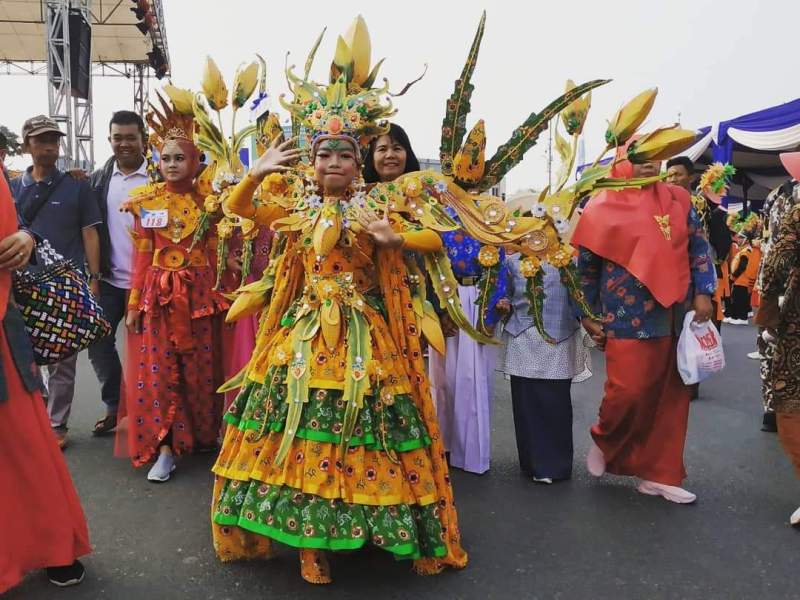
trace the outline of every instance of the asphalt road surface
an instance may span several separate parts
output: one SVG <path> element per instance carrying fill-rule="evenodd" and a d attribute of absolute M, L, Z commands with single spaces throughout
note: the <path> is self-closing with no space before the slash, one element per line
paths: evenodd
<path fill-rule="evenodd" d="M 208 525 L 213 455 L 184 458 L 171 482 L 158 486 L 145 481 L 146 470 L 134 470 L 127 461 L 112 457 L 113 438 L 93 439 L 88 431 L 102 412 L 96 380 L 84 356 L 80 362 L 78 387 L 71 425 L 71 445 L 65 452 L 86 511 L 95 552 L 84 560 L 88 574 L 83 585 L 61 591 L 50 585 L 39 571 L 6 596 L 13 600 L 111 598 L 115 600 L 303 598 L 403 598 L 726 599 L 800 599 L 800 533 L 788 526 L 788 517 L 800 502 L 800 488 L 774 434 L 761 433 L 758 363 L 744 356 L 753 349 L 754 329 L 729 325 L 724 331 L 728 368 L 702 387 L 700 399 L 692 404 L 686 455 L 687 487 L 700 497 L 694 506 L 681 506 L 637 494 L 632 479 L 607 476 L 597 481 L 586 474 L 587 429 L 596 414 L 604 381 L 602 356 L 595 356 L 595 377 L 573 387 L 576 456 L 572 480 L 550 486 L 537 485 L 523 478 L 517 468 L 508 383 L 498 376 L 495 387 L 492 469 L 482 477 L 454 471 L 453 479 L 465 546 L 471 557 L 467 569 L 421 578 L 380 550 L 369 550 L 332 558 L 334 585 L 323 588 L 304 583 L 299 577 L 296 553 L 284 547 L 271 562 L 220 564 L 213 553 Z"/>

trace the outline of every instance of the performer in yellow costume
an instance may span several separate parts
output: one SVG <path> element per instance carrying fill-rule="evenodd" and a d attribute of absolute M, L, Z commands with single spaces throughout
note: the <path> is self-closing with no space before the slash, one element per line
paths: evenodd
<path fill-rule="evenodd" d="M 307 579 L 320 583 L 328 580 L 328 568 L 320 549 L 348 550 L 372 543 L 400 557 L 419 559 L 419 570 L 438 571 L 440 558 L 457 567 L 465 564 L 443 450 L 439 444 L 402 248 L 426 253 L 442 248 L 437 234 L 412 225 L 398 214 L 389 214 L 389 203 L 370 202 L 354 185 L 362 164 L 358 131 L 340 128 L 338 118 L 332 114 L 312 140 L 313 179 L 301 175 L 275 176 L 299 155 L 286 144 L 269 149 L 232 193 L 227 204 L 230 211 L 285 232 L 282 253 L 277 263 L 272 301 L 264 316 L 244 387 L 225 418 L 230 424 L 217 465 L 214 515 L 216 548 L 223 559 L 234 558 L 264 544 L 246 545 L 246 537 L 231 525 L 302 548 L 302 575 Z M 266 176 L 260 204 L 254 205 L 251 198 Z"/>
<path fill-rule="evenodd" d="M 228 320 L 262 311 L 255 351 L 246 368 L 227 387 L 242 387 L 225 417 L 228 425 L 220 455 L 213 469 L 216 475 L 212 511 L 214 547 L 221 560 L 270 557 L 272 539 L 300 549 L 301 574 L 308 582 L 326 583 L 332 580 L 324 551 L 352 550 L 371 544 L 413 562 L 418 574 L 436 574 L 446 566 L 466 566 L 451 486 L 422 354 L 422 334 L 433 347 L 443 348 L 443 338 L 418 263 L 404 258 L 404 249 L 421 254 L 439 300 L 454 322 L 482 341 L 492 340 L 465 320 L 456 296 L 457 285 L 438 233 L 462 227 L 486 246 L 485 256 L 497 255 L 497 246 L 514 247 L 540 260 L 572 254 L 553 232 L 553 243 L 541 244 L 542 231 L 553 229 L 549 220 L 510 213 L 498 198 L 468 195 L 458 184 L 465 180 L 430 172 L 410 173 L 366 191 L 361 177 L 362 153 L 371 139 L 389 130 L 385 119 L 395 113 L 386 98 L 388 86 L 373 88 L 377 68 L 370 69 L 369 38 L 360 16 L 346 37 L 339 40 L 328 86 L 288 73 L 295 97 L 283 105 L 306 133 L 309 164 L 298 162 L 303 154 L 290 143 L 274 144 L 262 155 L 244 179 L 226 193 L 225 210 L 278 231 L 263 279 L 240 289 Z M 481 162 L 469 184 L 476 189 L 487 189 L 519 161 L 551 118 L 602 81 L 593 81 L 568 91 L 539 114 L 534 113 L 492 160 Z M 484 21 L 448 109 L 443 130 L 443 164 L 448 175 L 476 158 L 460 149 L 472 87 L 469 83 Z M 457 213 L 461 226 L 447 212 Z"/>

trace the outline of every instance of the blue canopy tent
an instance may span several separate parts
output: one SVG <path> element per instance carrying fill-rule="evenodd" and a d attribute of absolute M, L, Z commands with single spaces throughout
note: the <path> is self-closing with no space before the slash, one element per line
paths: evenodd
<path fill-rule="evenodd" d="M 778 155 L 782 152 L 800 150 L 800 98 L 795 100 L 698 129 L 698 141 L 684 153 L 696 163 L 698 173 L 714 162 L 732 163 L 738 171 L 723 203 L 726 206 L 742 206 L 745 211 L 751 208 L 758 210 L 770 192 L 788 180 L 788 175 L 781 163 Z M 583 169 L 589 165 L 580 165 L 577 170 L 578 177 Z"/>
<path fill-rule="evenodd" d="M 714 162 L 729 162 L 737 168 L 737 174 L 725 200 L 725 205 L 742 203 L 744 210 L 750 207 L 758 209 L 770 191 L 785 182 L 789 176 L 783 168 L 778 156 L 781 152 L 797 150 L 800 146 L 800 98 L 792 101 L 721 122 L 715 125 L 702 128 L 698 133 L 698 142 L 685 153 L 696 162 L 699 170 Z"/>

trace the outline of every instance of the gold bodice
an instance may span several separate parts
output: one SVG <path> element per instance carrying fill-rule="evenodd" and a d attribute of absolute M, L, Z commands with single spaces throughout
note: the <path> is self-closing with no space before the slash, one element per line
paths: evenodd
<path fill-rule="evenodd" d="M 131 197 L 126 206 L 132 212 L 141 219 L 144 213 L 167 210 L 166 225 L 159 227 L 153 228 L 157 235 L 176 244 L 192 235 L 200 223 L 202 210 L 198 203 L 197 197 L 193 192 L 185 193 L 168 192 L 164 183 L 144 186 L 132 192 Z"/>

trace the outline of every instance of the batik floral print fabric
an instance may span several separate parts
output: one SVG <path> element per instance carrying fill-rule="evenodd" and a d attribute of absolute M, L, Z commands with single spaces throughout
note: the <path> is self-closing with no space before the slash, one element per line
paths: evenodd
<path fill-rule="evenodd" d="M 682 326 L 684 313 L 691 309 L 692 300 L 695 294 L 713 295 L 717 284 L 715 268 L 709 254 L 709 245 L 696 212 L 692 207 L 688 217 L 689 242 L 688 247 L 691 282 L 684 301 L 670 308 L 665 308 L 658 303 L 647 288 L 622 266 L 604 259 L 585 248 L 579 248 L 578 266 L 581 277 L 581 286 L 588 302 L 594 313 L 602 316 L 604 327 L 609 337 L 632 339 L 645 339 L 669 336 Z"/>
<path fill-rule="evenodd" d="M 216 390 L 221 380 L 219 365 L 220 354 L 217 339 L 214 333 L 218 326 L 214 321 L 217 317 L 205 317 L 191 320 L 190 329 L 196 350 L 191 353 L 178 352 L 164 334 L 168 327 L 162 313 L 145 313 L 134 382 L 128 387 L 126 404 L 130 430 L 128 449 L 134 466 L 141 466 L 153 459 L 162 440 L 171 432 L 173 452 L 178 455 L 191 452 L 196 447 L 213 447 L 217 441 L 222 410 L 222 400 Z"/>
<path fill-rule="evenodd" d="M 459 280 L 466 277 L 473 277 L 476 281 L 482 274 L 484 269 L 479 261 L 479 256 L 482 246 L 477 240 L 468 235 L 462 230 L 446 232 L 440 234 L 450 260 L 454 274 Z M 487 304 L 485 319 L 486 325 L 493 326 L 499 321 L 500 315 L 494 310 L 498 301 L 508 295 L 508 276 L 505 267 L 505 251 L 500 248 L 497 274 L 497 279 L 492 296 Z M 446 211 L 453 219 L 458 220 L 456 213 L 449 206 Z"/>
<path fill-rule="evenodd" d="M 776 413 L 800 413 L 800 339 L 797 335 L 797 330 L 800 325 L 800 273 L 798 261 L 800 254 L 800 205 L 795 205 L 785 216 L 781 222 L 776 240 L 763 265 L 762 306 L 777 305 L 779 296 L 784 295 L 784 301 L 780 309 L 780 323 L 778 327 L 778 340 L 773 354 L 771 379 L 772 389 L 772 407 Z"/>
<path fill-rule="evenodd" d="M 390 404 L 368 395 L 346 453 L 340 443 L 345 410 L 341 390 L 311 389 L 290 452 L 282 465 L 274 462 L 282 438 L 288 405 L 286 401 L 286 367 L 272 367 L 265 384 L 249 383 L 231 406 L 224 419 L 230 426 L 214 472 L 224 478 L 213 517 L 218 526 L 235 526 L 298 547 L 337 550 L 355 549 L 369 543 L 403 558 L 438 557 L 445 554 L 431 463 L 425 451 L 431 440 L 411 398 L 403 393 L 393 397 Z"/>
<path fill-rule="evenodd" d="M 400 558 L 418 558 L 422 556 L 443 556 L 445 551 L 442 542 L 442 529 L 437 517 L 437 508 L 434 504 L 423 507 L 405 504 L 382 506 L 352 505 L 337 499 L 325 500 L 316 495 L 299 492 L 287 487 L 232 480 L 228 482 L 219 502 L 216 520 L 219 525 L 236 525 L 270 537 L 296 547 L 336 550 L 354 550 L 368 543 L 391 552 Z"/>
<path fill-rule="evenodd" d="M 360 412 L 354 434 L 350 441 L 351 446 L 365 445 L 371 450 L 407 451 L 427 446 L 430 442 L 415 405 L 408 395 L 403 394 L 394 397 L 393 404 L 387 405 L 371 396 L 367 400 L 365 409 Z M 286 385 L 282 383 L 286 377 L 286 368 L 273 368 L 270 378 L 275 384 L 266 386 L 250 383 L 246 389 L 231 406 L 225 416 L 225 421 L 243 430 L 277 432 L 283 431 L 288 409 L 286 398 Z M 311 389 L 309 402 L 302 414 L 296 436 L 314 441 L 340 443 L 345 411 L 345 405 L 340 390 Z"/>

